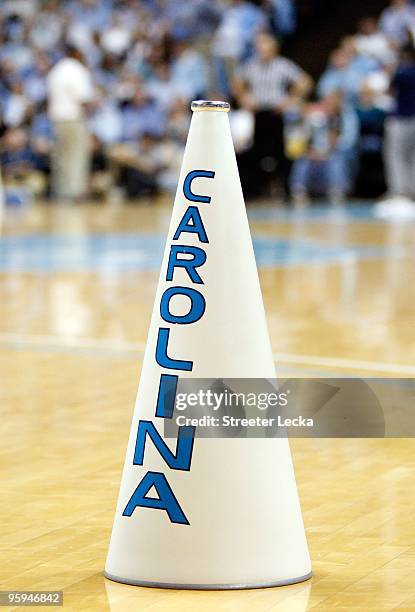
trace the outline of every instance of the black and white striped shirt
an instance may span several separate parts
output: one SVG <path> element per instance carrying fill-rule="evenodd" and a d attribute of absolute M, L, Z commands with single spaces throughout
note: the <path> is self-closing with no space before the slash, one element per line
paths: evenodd
<path fill-rule="evenodd" d="M 254 97 L 259 109 L 264 110 L 274 108 L 286 97 L 289 86 L 306 75 L 299 66 L 287 58 L 277 57 L 267 62 L 264 62 L 257 58 L 250 59 L 241 66 L 238 75 L 242 80 L 246 82 L 251 92 Z"/>

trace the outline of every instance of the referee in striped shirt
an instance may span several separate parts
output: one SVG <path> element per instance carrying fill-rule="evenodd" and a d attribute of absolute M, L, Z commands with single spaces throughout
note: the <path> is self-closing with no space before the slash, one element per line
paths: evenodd
<path fill-rule="evenodd" d="M 283 118 L 283 111 L 289 106 L 291 97 L 306 97 L 313 87 L 313 80 L 300 67 L 290 60 L 279 55 L 279 46 L 277 40 L 269 33 L 260 33 L 255 39 L 255 56 L 243 64 L 236 73 L 233 82 L 233 90 L 236 98 L 241 107 L 253 111 L 255 118 L 255 127 L 252 151 L 252 162 L 255 168 L 255 175 L 262 185 L 271 181 L 275 176 L 282 178 L 286 188 L 289 168 L 284 151 Z"/>

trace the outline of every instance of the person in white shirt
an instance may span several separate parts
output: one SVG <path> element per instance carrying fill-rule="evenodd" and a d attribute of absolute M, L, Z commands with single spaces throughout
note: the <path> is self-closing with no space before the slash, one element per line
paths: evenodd
<path fill-rule="evenodd" d="M 364 55 L 374 58 L 385 66 L 392 66 L 397 60 L 397 49 L 392 40 L 387 37 L 385 33 L 380 30 L 378 26 L 378 21 L 372 17 L 364 17 L 359 21 L 358 28 L 358 32 L 355 38 L 355 46 L 358 53 Z"/>
<path fill-rule="evenodd" d="M 52 162 L 52 189 L 55 196 L 61 199 L 78 199 L 84 197 L 87 193 L 88 180 L 90 165 L 90 146 L 85 109 L 86 105 L 93 99 L 93 86 L 89 70 L 84 65 L 82 55 L 79 50 L 73 47 L 68 47 L 65 57 L 56 63 L 49 73 L 47 80 L 49 115 L 53 123 L 56 140 Z"/>

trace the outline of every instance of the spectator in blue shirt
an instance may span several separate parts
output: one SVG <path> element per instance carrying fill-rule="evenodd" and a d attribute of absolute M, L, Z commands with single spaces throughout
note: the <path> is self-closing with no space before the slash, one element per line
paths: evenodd
<path fill-rule="evenodd" d="M 405 44 L 409 38 L 409 31 L 415 27 L 415 9 L 405 0 L 392 0 L 389 7 L 384 10 L 380 19 L 380 28 L 389 38 L 400 44 Z"/>
<path fill-rule="evenodd" d="M 172 61 L 171 76 L 172 82 L 182 98 L 189 101 L 199 98 L 203 98 L 207 91 L 208 87 L 208 68 L 205 60 L 199 52 L 195 50 L 188 40 L 176 40 L 174 46 L 173 63 Z"/>
<path fill-rule="evenodd" d="M 223 12 L 221 21 L 212 40 L 212 52 L 215 59 L 215 68 L 219 89 L 226 95 L 230 93 L 230 81 L 235 71 L 237 62 L 245 60 L 252 52 L 256 35 L 267 27 L 267 16 L 262 9 L 244 0 L 234 0 L 229 8 Z"/>
<path fill-rule="evenodd" d="M 68 4 L 67 12 L 71 17 L 74 22 L 81 24 L 92 31 L 101 31 L 109 25 L 111 20 L 111 2 L 103 0 L 71 0 Z"/>
<path fill-rule="evenodd" d="M 333 202 L 341 202 L 350 189 L 353 170 L 353 155 L 358 135 L 358 122 L 356 114 L 351 107 L 344 103 L 341 92 L 333 92 L 325 97 L 321 104 L 308 106 L 304 111 L 305 132 L 306 136 L 305 153 L 294 161 L 290 178 L 290 186 L 294 200 L 298 205 L 307 203 L 310 192 L 320 195 L 328 195 Z"/>
<path fill-rule="evenodd" d="M 4 134 L 4 140 L 5 148 L 0 156 L 2 170 L 6 176 L 7 175 L 19 176 L 35 168 L 35 157 L 30 148 L 24 131 L 20 128 L 11 128 Z"/>
<path fill-rule="evenodd" d="M 267 17 L 264 11 L 259 7 L 251 3 L 244 0 L 233 0 L 229 8 L 223 12 L 222 18 L 214 38 L 213 45 L 214 54 L 220 57 L 231 57 L 236 60 L 241 60 L 245 59 L 250 48 L 252 47 L 255 37 L 259 32 L 267 27 Z"/>
<path fill-rule="evenodd" d="M 123 132 L 123 118 L 118 104 L 114 99 L 106 97 L 102 90 L 97 92 L 97 95 L 92 105 L 88 122 L 89 128 L 91 132 L 98 140 L 102 145 L 107 146 L 122 140 Z"/>
<path fill-rule="evenodd" d="M 167 62 L 160 62 L 153 67 L 153 74 L 149 79 L 146 86 L 146 90 L 151 97 L 163 111 L 169 111 L 176 99 L 181 98 L 182 97 L 180 89 L 177 83 L 174 82 L 171 76 L 170 68 Z"/>
<path fill-rule="evenodd" d="M 273 24 L 278 35 L 287 36 L 293 33 L 296 27 L 296 9 L 294 0 L 271 0 L 271 3 L 273 15 Z"/>
<path fill-rule="evenodd" d="M 44 191 L 46 186 L 44 173 L 38 158 L 34 153 L 30 147 L 27 136 L 22 128 L 10 128 L 5 133 L 3 137 L 3 150 L 0 155 L 0 162 L 4 179 L 7 186 L 13 190 L 15 194 L 23 195 L 24 193 L 26 198 L 29 192 L 39 195 Z"/>
<path fill-rule="evenodd" d="M 370 72 L 375 70 L 379 65 L 377 61 L 372 58 L 353 55 L 349 46 L 337 49 L 331 53 L 329 65 L 318 82 L 317 89 L 319 97 L 324 97 L 336 91 L 341 91 L 349 102 L 354 103 L 356 100 L 364 80 Z"/>
<path fill-rule="evenodd" d="M 122 113 L 122 139 L 125 141 L 135 141 L 145 133 L 158 137 L 164 133 L 166 119 L 163 113 L 152 100 L 148 97 L 143 89 L 139 88 L 135 93 L 131 101 L 126 104 Z"/>
<path fill-rule="evenodd" d="M 46 78 L 51 67 L 51 63 L 48 56 L 44 53 L 37 53 L 34 64 L 24 81 L 24 90 L 27 97 L 34 103 L 41 103 L 46 100 L 47 95 Z"/>

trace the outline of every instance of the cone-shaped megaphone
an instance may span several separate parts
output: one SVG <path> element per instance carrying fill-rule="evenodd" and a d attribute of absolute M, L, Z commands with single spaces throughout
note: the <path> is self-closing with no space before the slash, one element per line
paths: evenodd
<path fill-rule="evenodd" d="M 285 438 L 207 438 L 195 438 L 180 427 L 176 440 L 163 438 L 165 420 L 173 417 L 173 404 L 166 400 L 166 389 L 175 388 L 178 378 L 275 378 L 275 372 L 254 255 L 227 114 L 228 103 L 199 101 L 192 104 L 193 115 L 184 157 L 152 316 L 105 571 L 105 577 L 124 583 L 159 587 L 215 589 L 260 587 L 282 585 L 303 581 L 311 575 L 310 561 L 302 520 L 288 442 Z"/>

